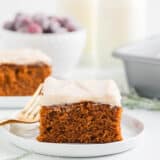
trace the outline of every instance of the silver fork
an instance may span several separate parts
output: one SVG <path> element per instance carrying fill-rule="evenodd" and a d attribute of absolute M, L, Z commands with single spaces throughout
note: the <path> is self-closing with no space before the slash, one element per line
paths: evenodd
<path fill-rule="evenodd" d="M 39 111 L 40 107 L 38 103 L 40 98 L 40 96 L 39 95 L 42 89 L 42 84 L 40 84 L 38 88 L 34 94 L 31 99 L 27 104 L 16 116 L 16 118 L 13 118 L 5 120 L 0 120 L 0 126 L 7 125 L 5 124 L 18 123 L 35 123 L 39 121 Z"/>

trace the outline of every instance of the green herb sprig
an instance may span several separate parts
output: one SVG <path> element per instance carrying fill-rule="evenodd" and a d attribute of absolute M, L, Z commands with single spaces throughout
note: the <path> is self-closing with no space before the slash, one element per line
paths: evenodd
<path fill-rule="evenodd" d="M 131 109 L 141 109 L 156 110 L 160 110 L 160 100 L 156 99 L 151 99 L 139 96 L 136 92 L 135 90 L 131 90 L 131 92 L 127 95 L 123 96 L 122 101 L 123 106 L 124 106 Z"/>

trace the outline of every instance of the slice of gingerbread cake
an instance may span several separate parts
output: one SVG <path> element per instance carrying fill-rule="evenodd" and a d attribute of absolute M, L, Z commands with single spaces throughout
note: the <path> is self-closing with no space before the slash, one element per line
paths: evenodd
<path fill-rule="evenodd" d="M 41 82 L 42 83 L 51 73 L 51 62 L 50 58 L 40 51 L 39 50 L 27 49 L 16 50 L 0 51 L 0 96 L 25 96 L 32 95 L 35 91 Z"/>
<path fill-rule="evenodd" d="M 50 77 L 45 80 L 43 88 L 40 102 L 41 106 L 40 113 L 40 123 L 38 141 L 44 142 L 61 143 L 102 143 L 113 142 L 122 140 L 121 129 L 121 120 L 122 108 L 120 103 L 121 99 L 120 93 L 114 81 L 110 80 L 92 80 L 78 81 L 60 80 L 56 80 Z"/>

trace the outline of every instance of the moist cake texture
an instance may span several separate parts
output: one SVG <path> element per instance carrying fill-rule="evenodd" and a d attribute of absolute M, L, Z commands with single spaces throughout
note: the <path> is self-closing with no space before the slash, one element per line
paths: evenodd
<path fill-rule="evenodd" d="M 24 50 L 6 51 L 0 52 L 0 96 L 25 96 L 32 95 L 35 91 L 39 85 L 40 83 L 44 82 L 45 78 L 49 76 L 51 74 L 51 70 L 50 59 L 45 55 L 39 51 L 37 50 L 33 50 L 28 49 Z"/>
<path fill-rule="evenodd" d="M 44 82 L 43 94 L 41 98 L 40 121 L 40 126 L 39 128 L 40 132 L 37 140 L 42 142 L 63 143 L 105 143 L 118 141 L 122 140 L 121 129 L 121 120 L 122 108 L 120 102 L 121 97 L 118 89 L 116 85 L 113 81 L 66 81 L 56 80 L 49 78 Z"/>
<path fill-rule="evenodd" d="M 38 136 L 38 140 L 43 142 L 66 143 L 104 143 L 118 141 L 122 140 L 122 138 L 120 126 L 121 115 L 122 109 L 121 107 L 113 107 L 113 108 L 106 104 L 101 104 L 90 102 L 82 102 L 80 103 L 75 103 L 71 105 L 68 104 L 64 105 L 48 106 L 44 106 L 41 108 L 40 115 L 40 136 Z"/>

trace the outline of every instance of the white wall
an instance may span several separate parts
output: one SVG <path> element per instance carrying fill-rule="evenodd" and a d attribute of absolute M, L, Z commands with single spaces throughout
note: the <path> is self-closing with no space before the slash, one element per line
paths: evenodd
<path fill-rule="evenodd" d="M 159 33 L 160 35 L 160 0 L 147 0 L 148 4 L 147 20 L 147 23 L 148 35 L 151 35 Z"/>
<path fill-rule="evenodd" d="M 0 0 L 0 21 L 4 20 L 11 15 L 12 15 L 18 11 L 31 12 L 37 12 L 35 11 L 41 12 L 43 11 L 49 13 L 55 13 L 55 0 Z"/>

